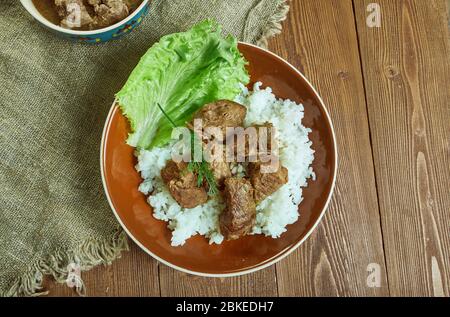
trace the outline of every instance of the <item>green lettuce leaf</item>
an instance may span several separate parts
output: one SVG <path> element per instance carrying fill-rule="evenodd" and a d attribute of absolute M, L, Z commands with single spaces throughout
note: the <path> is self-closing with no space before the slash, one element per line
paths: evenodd
<path fill-rule="evenodd" d="M 183 125 L 192 118 L 193 114 L 206 103 L 222 99 L 233 99 L 240 92 L 239 83 L 246 84 L 250 81 L 245 67 L 246 61 L 237 49 L 237 41 L 233 36 L 222 37 L 220 26 L 215 22 L 207 20 L 196 25 L 187 32 L 173 34 L 162 37 L 160 41 L 151 47 L 141 59 L 124 86 L 115 96 L 123 113 L 129 120 L 132 131 L 129 135 L 127 143 L 132 146 L 143 149 L 148 149 L 155 146 L 163 146 L 170 141 L 171 132 L 173 127 L 157 106 L 158 102 L 178 127 Z"/>

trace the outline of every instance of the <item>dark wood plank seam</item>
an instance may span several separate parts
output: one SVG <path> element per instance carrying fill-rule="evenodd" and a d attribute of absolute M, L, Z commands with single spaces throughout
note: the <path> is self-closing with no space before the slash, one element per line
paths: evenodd
<path fill-rule="evenodd" d="M 362 81 L 364 92 L 364 96 L 366 113 L 368 122 L 369 134 L 369 140 L 372 158 L 374 173 L 375 190 L 377 197 L 377 204 L 379 215 L 380 223 L 380 227 L 384 262 L 386 273 L 386 278 L 388 294 L 391 295 L 390 291 L 389 282 L 389 275 L 387 262 L 383 231 L 382 217 L 381 212 L 379 197 L 379 190 L 378 185 L 377 174 L 375 166 L 375 158 L 373 148 L 372 132 L 371 127 L 369 116 L 368 104 L 366 84 L 365 79 L 364 65 L 362 60 L 361 47 L 360 36 L 358 31 L 357 16 L 355 2 L 355 0 L 352 0 L 353 13 L 355 25 L 355 29 L 358 48 L 358 52 L 360 67 L 361 69 Z"/>
<path fill-rule="evenodd" d="M 277 268 L 277 264 L 275 262 L 274 267 L 275 279 L 277 287 L 276 289 L 277 297 L 280 297 L 279 283 L 278 274 Z"/>
<path fill-rule="evenodd" d="M 159 297 L 162 297 L 162 293 L 161 276 L 160 271 L 161 264 L 160 262 L 156 260 L 157 262 L 158 279 L 159 293 Z"/>

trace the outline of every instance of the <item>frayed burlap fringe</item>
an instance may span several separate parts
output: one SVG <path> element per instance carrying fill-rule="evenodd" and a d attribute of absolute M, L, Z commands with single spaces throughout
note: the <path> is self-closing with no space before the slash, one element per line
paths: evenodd
<path fill-rule="evenodd" d="M 42 291 L 43 276 L 48 275 L 52 276 L 58 283 L 66 283 L 68 276 L 68 265 L 72 263 L 79 265 L 81 271 L 86 271 L 99 264 L 110 265 L 112 261 L 120 257 L 122 251 L 128 250 L 127 238 L 125 232 L 118 227 L 111 237 L 107 239 L 99 241 L 94 238 L 89 238 L 81 243 L 79 246 L 71 250 L 58 249 L 45 259 L 41 259 L 31 265 L 25 273 L 15 281 L 9 290 L 4 294 L 0 294 L 0 296 L 34 296 L 45 295 L 49 292 Z M 76 290 L 79 295 L 84 295 L 85 291 L 83 282 L 80 278 Z"/>
<path fill-rule="evenodd" d="M 273 15 L 268 21 L 260 37 L 256 42 L 257 45 L 264 48 L 267 48 L 269 39 L 274 36 L 281 33 L 282 29 L 281 21 L 286 20 L 289 9 L 288 0 L 283 0 L 279 5 L 276 11 Z"/>

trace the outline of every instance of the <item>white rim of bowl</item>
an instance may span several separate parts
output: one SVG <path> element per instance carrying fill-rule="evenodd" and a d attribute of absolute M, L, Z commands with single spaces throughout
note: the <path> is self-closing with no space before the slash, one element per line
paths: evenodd
<path fill-rule="evenodd" d="M 298 69 L 288 62 L 274 53 L 255 45 L 239 41 L 239 43 L 245 45 L 253 47 L 268 53 L 277 59 L 285 63 L 297 73 L 308 85 L 317 97 L 329 123 L 332 133 L 335 156 L 335 166 L 331 188 L 325 204 L 316 222 L 303 238 L 293 246 L 289 247 L 289 249 L 280 255 L 275 257 L 267 262 L 252 268 L 232 273 L 206 273 L 190 270 L 173 264 L 161 258 L 149 250 L 135 238 L 124 224 L 115 209 L 107 189 L 103 163 L 104 159 L 103 154 L 104 144 L 106 139 L 108 128 L 112 115 L 116 108 L 116 99 L 114 102 L 108 114 L 103 130 L 100 148 L 100 162 L 102 182 L 109 204 L 114 214 L 121 226 L 130 238 L 144 251 L 158 261 L 172 268 L 182 272 L 198 276 L 207 277 L 214 277 L 218 278 L 240 276 L 258 271 L 268 267 L 284 259 L 300 246 L 305 241 L 306 241 L 321 221 L 327 209 L 333 195 L 336 179 L 338 167 L 338 156 L 335 132 L 329 113 L 321 97 L 309 81 Z"/>
<path fill-rule="evenodd" d="M 58 25 L 54 24 L 41 15 L 39 11 L 35 7 L 31 0 L 19 0 L 23 6 L 29 13 L 31 15 L 42 24 L 54 30 L 65 34 L 74 35 L 78 35 L 82 36 L 93 35 L 101 34 L 112 30 L 128 22 L 136 16 L 149 1 L 150 0 L 143 0 L 139 7 L 135 9 L 133 13 L 124 19 L 108 27 L 95 30 L 86 31 L 72 30 L 63 28 Z"/>

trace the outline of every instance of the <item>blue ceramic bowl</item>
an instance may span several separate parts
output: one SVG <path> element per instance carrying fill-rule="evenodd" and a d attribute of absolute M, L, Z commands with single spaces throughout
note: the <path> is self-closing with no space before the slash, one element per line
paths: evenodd
<path fill-rule="evenodd" d="M 138 8 L 129 16 L 123 20 L 109 27 L 90 31 L 79 31 L 66 29 L 52 23 L 42 16 L 36 8 L 31 0 L 20 0 L 25 9 L 37 20 L 48 29 L 66 38 L 76 41 L 91 43 L 99 43 L 118 38 L 131 32 L 134 28 L 138 26 L 149 10 L 149 4 L 150 0 L 144 0 Z"/>

